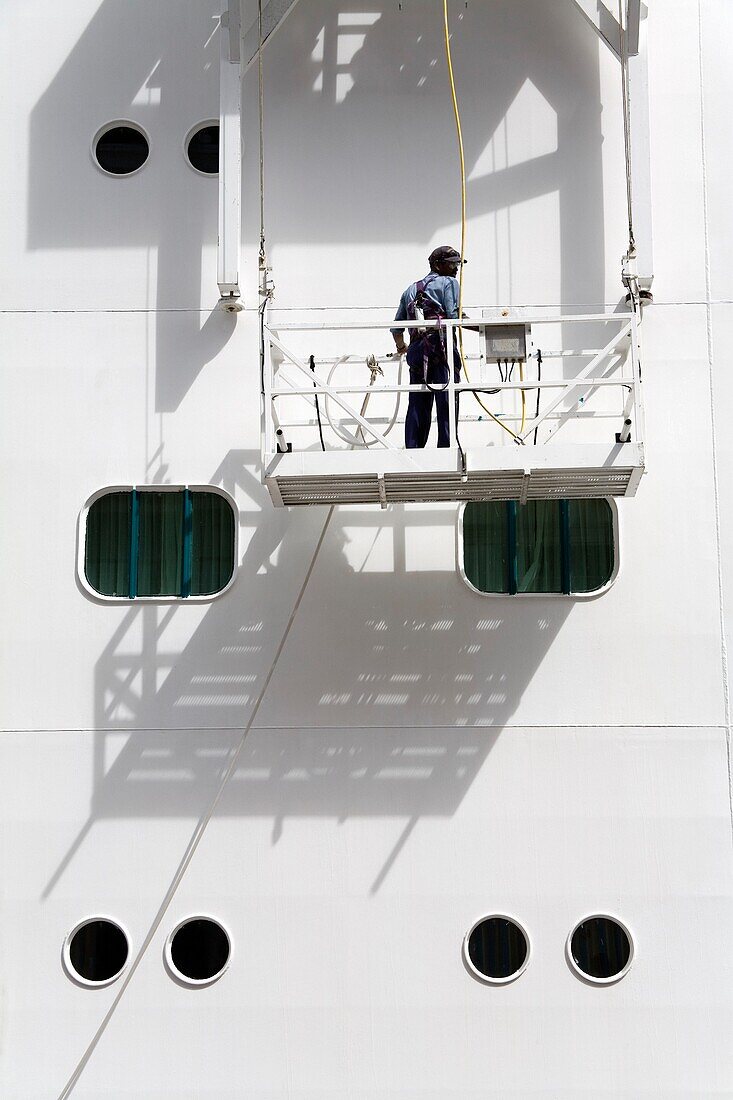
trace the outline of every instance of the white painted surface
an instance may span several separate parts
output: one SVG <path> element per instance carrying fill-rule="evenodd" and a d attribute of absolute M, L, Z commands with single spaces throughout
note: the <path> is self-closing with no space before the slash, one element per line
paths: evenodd
<path fill-rule="evenodd" d="M 707 288 L 697 2 L 650 3 L 649 41 L 656 304 L 644 317 L 647 473 L 636 500 L 620 503 L 621 569 L 616 584 L 597 601 L 485 601 L 473 596 L 455 571 L 455 506 L 339 510 L 331 521 L 293 627 L 233 776 L 191 864 L 73 1094 L 81 1098 L 277 1098 L 710 1096 L 732 1094 L 730 966 L 725 931 L 731 920 L 730 808 L 721 635 L 733 588 L 730 283 L 728 5 L 701 0 L 710 276 Z M 194 123 L 217 115 L 217 46 L 211 5 L 93 2 L 39 13 L 11 2 L 0 70 L 11 149 L 1 208 L 0 343 L 5 352 L 2 416 L 3 609 L 0 792 L 3 817 L 0 1066 L 4 1098 L 34 1100 L 59 1095 L 121 986 L 84 991 L 66 979 L 60 962 L 64 936 L 85 914 L 116 914 L 139 948 L 264 684 L 326 519 L 326 509 L 276 513 L 259 481 L 259 406 L 255 316 L 216 313 L 216 185 L 186 168 L 180 142 Z M 390 310 L 432 246 L 457 235 L 457 177 L 438 16 L 417 5 L 312 2 L 300 4 L 270 45 L 267 67 L 268 227 L 280 309 Z M 454 13 L 454 47 L 470 165 L 468 301 L 569 309 L 617 304 L 625 218 L 618 70 L 570 3 L 473 1 Z M 209 606 L 113 607 L 90 601 L 75 583 L 77 515 L 90 493 L 108 484 L 210 482 L 232 493 L 240 509 L 240 572 L 231 593 Z M 161 962 L 164 938 L 185 914 L 207 910 L 230 927 L 237 951 L 226 974 L 207 990 L 186 990 L 172 983 Z M 570 972 L 562 951 L 573 923 L 594 909 L 616 911 L 634 933 L 638 952 L 628 976 L 611 989 L 590 989 Z M 533 938 L 528 972 L 502 990 L 478 985 L 461 966 L 461 940 L 474 919 L 493 908 L 517 914 Z M 135 117 L 151 135 L 151 162 L 133 179 L 112 181 L 95 170 L 87 151 L 94 130 L 113 117 Z M 244 289 L 251 306 L 256 276 L 256 77 L 245 78 Z M 718 450 L 712 450 L 711 375 Z"/>
<path fill-rule="evenodd" d="M 729 1051 L 731 963 L 717 936 L 732 918 L 724 739 L 720 729 L 441 730 L 252 731 L 229 788 L 173 903 L 75 1093 L 80 1096 L 240 1096 L 243 1081 L 251 1095 L 314 1096 L 697 1095 L 726 1091 L 731 1069 Z M 114 995 L 114 987 L 91 994 L 66 980 L 58 960 L 63 934 L 93 898 L 124 920 L 139 945 L 212 785 L 218 757 L 237 740 L 233 733 L 201 735 L 131 734 L 94 791 L 91 780 L 95 738 L 88 734 L 60 734 L 29 744 L 18 734 L 3 738 L 3 803 L 12 840 L 4 864 L 6 918 L 2 968 L 15 991 L 5 1039 L 15 1056 L 6 1069 L 6 1096 L 54 1096 Z M 470 979 L 461 961 L 464 932 L 488 906 L 506 908 L 525 921 L 535 947 L 529 968 L 517 983 L 495 990 Z M 163 969 L 163 941 L 181 918 L 200 909 L 202 900 L 230 929 L 236 951 L 223 979 L 204 990 L 182 990 Z M 609 908 L 623 916 L 635 936 L 637 954 L 627 978 L 609 989 L 590 988 L 575 977 L 564 958 L 565 938 L 580 916 Z M 19 797 L 10 766 L 21 752 L 29 772 L 54 776 Z M 35 945 L 32 952 L 12 950 L 17 936 Z M 38 1065 L 38 1035 L 44 1035 L 44 1057 Z M 37 1064 L 30 1089 L 27 1066 Z"/>

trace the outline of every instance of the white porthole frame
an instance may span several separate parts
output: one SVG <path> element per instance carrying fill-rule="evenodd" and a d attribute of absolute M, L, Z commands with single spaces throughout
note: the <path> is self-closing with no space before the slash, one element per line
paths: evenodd
<path fill-rule="evenodd" d="M 151 604 L 195 604 L 210 603 L 226 594 L 234 584 L 238 574 L 239 552 L 239 509 L 232 495 L 218 486 L 208 484 L 178 483 L 173 485 L 143 484 L 110 485 L 96 491 L 87 499 L 79 514 L 77 529 L 77 559 L 76 564 L 77 582 L 84 593 L 96 602 L 133 605 L 140 603 Z M 182 597 L 178 595 L 160 596 L 110 596 L 100 593 L 90 585 L 85 573 L 85 553 L 87 516 L 92 505 L 102 496 L 118 492 L 146 491 L 155 492 L 180 492 L 185 489 L 194 492 L 210 492 L 223 497 L 230 504 L 234 519 L 233 564 L 232 574 L 226 585 L 217 592 L 207 595 Z"/>
<path fill-rule="evenodd" d="M 189 129 L 184 138 L 182 147 L 184 159 L 191 170 L 195 172 L 198 176 L 208 179 L 217 179 L 219 175 L 219 170 L 215 173 L 207 173 L 195 167 L 190 160 L 188 153 L 189 144 L 193 137 L 200 131 L 211 126 L 216 126 L 220 132 L 220 118 L 213 118 L 199 122 Z M 219 147 L 221 153 L 221 131 Z"/>
<path fill-rule="evenodd" d="M 117 919 L 106 914 L 95 914 L 79 921 L 65 937 L 62 947 L 62 964 L 67 977 L 76 984 L 82 987 L 90 989 L 98 989 L 107 987 L 117 981 L 127 969 L 132 949 L 132 943 L 130 935 L 125 925 Z M 112 977 L 98 981 L 87 979 L 77 972 L 71 961 L 71 943 L 75 935 L 86 926 L 96 922 L 106 922 L 112 924 L 121 931 L 125 938 L 127 946 L 127 954 L 125 962 L 121 969 Z"/>
<path fill-rule="evenodd" d="M 632 965 L 636 955 L 636 948 L 635 939 L 628 925 L 616 915 L 605 911 L 592 911 L 576 922 L 567 938 L 565 948 L 566 961 L 573 973 L 583 981 L 591 985 L 604 986 L 613 985 L 625 977 Z M 618 973 L 606 978 L 595 977 L 583 971 L 575 961 L 572 952 L 572 940 L 575 933 L 582 924 L 592 919 L 604 919 L 612 921 L 620 927 L 626 935 L 629 943 L 629 957 L 624 967 Z"/>
<path fill-rule="evenodd" d="M 139 123 L 129 119 L 116 119 L 104 124 L 95 133 L 91 142 L 90 151 L 93 164 L 106 177 L 114 179 L 128 179 L 139 173 L 149 162 L 152 151 L 152 146 L 150 136 L 144 127 Z M 145 138 L 148 148 L 148 154 L 144 162 L 137 168 L 125 173 L 116 173 L 108 171 L 99 162 L 96 155 L 97 144 L 104 134 L 117 127 L 125 127 L 135 130 Z"/>
<path fill-rule="evenodd" d="M 505 912 L 494 911 L 482 915 L 474 921 L 465 935 L 462 944 L 462 958 L 464 966 L 472 977 L 485 985 L 500 986 L 509 984 L 515 981 L 524 973 L 528 966 L 532 955 L 532 941 L 526 926 L 514 916 Z M 519 968 L 510 975 L 502 978 L 491 977 L 485 974 L 476 967 L 470 958 L 469 951 L 469 940 L 474 931 L 480 924 L 493 919 L 498 919 L 508 921 L 515 925 L 523 934 L 527 948 L 525 959 Z"/>
<path fill-rule="evenodd" d="M 608 581 L 601 588 L 588 592 L 572 592 L 568 594 L 560 592 L 518 592 L 513 595 L 507 592 L 486 592 L 479 589 L 469 580 L 465 570 L 463 529 L 465 508 L 468 503 L 490 503 L 463 501 L 458 511 L 456 530 L 456 557 L 459 576 L 468 589 L 474 594 L 484 598 L 508 600 L 531 598 L 587 601 L 596 599 L 604 595 L 617 581 L 621 566 L 620 526 L 617 502 L 613 497 L 603 496 L 596 498 L 606 501 L 610 507 L 612 516 L 612 529 L 614 548 L 614 565 Z"/>
<path fill-rule="evenodd" d="M 209 913 L 195 913 L 186 916 L 177 923 L 166 939 L 163 951 L 164 964 L 171 978 L 181 985 L 192 988 L 203 988 L 211 985 L 219 980 L 230 966 L 234 951 L 233 939 L 229 929 L 223 921 Z M 227 939 L 229 950 L 225 964 L 216 974 L 204 979 L 194 979 L 186 976 L 175 966 L 172 956 L 172 943 L 175 936 L 182 927 L 196 920 L 205 920 L 217 925 L 224 933 Z"/>

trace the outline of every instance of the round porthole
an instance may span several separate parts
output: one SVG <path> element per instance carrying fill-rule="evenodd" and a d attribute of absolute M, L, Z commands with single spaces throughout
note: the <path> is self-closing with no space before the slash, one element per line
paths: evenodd
<path fill-rule="evenodd" d="M 483 917 L 470 929 L 465 938 L 463 948 L 464 961 L 470 973 L 481 981 L 493 984 L 504 984 L 517 978 L 528 965 L 530 953 L 530 942 L 526 931 L 514 920 L 504 915 L 495 914 Z"/>
<path fill-rule="evenodd" d="M 63 958 L 65 969 L 71 978 L 81 984 L 94 987 L 110 984 L 119 976 L 126 965 L 129 953 L 129 943 L 127 934 L 119 924 L 105 916 L 87 919 L 75 927 L 66 939 L 63 949 Z"/>
<path fill-rule="evenodd" d="M 220 923 L 208 917 L 199 916 L 186 918 L 174 929 L 165 946 L 165 959 L 169 970 L 174 977 L 189 985 L 204 985 L 216 980 L 228 966 L 231 954 L 230 936 Z"/>
<path fill-rule="evenodd" d="M 105 125 L 95 136 L 93 144 L 93 155 L 98 166 L 107 174 L 117 176 L 128 176 L 138 171 L 149 158 L 149 141 L 143 130 L 135 124 L 128 121 L 120 121 Z"/>
<path fill-rule="evenodd" d="M 205 175 L 217 175 L 219 170 L 219 123 L 215 121 L 209 121 L 199 124 L 192 129 L 187 136 L 184 145 L 185 154 L 189 164 L 198 172 Z"/>
<path fill-rule="evenodd" d="M 617 981 L 629 970 L 633 957 L 633 943 L 630 933 L 618 920 L 607 915 L 593 915 L 583 919 L 570 934 L 567 944 L 567 957 L 572 968 L 583 978 L 594 983 L 605 984 Z"/>

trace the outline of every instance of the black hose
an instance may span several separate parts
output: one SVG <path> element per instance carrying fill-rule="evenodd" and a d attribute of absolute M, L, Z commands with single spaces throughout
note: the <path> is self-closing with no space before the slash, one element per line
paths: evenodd
<path fill-rule="evenodd" d="M 537 378 L 538 382 L 541 381 L 541 375 L 542 355 L 540 350 L 538 347 L 537 354 Z M 540 406 L 540 401 L 541 391 L 538 386 L 537 393 L 535 419 L 539 418 Z M 539 425 L 537 425 L 535 429 L 533 442 L 536 447 L 537 444 L 537 434 Z"/>
<path fill-rule="evenodd" d="M 265 360 L 264 325 L 264 318 L 267 301 L 266 297 L 259 308 L 259 339 L 260 391 L 263 398 L 265 389 L 264 382 Z"/>
<path fill-rule="evenodd" d="M 322 452 L 326 450 L 323 436 L 322 423 L 321 419 L 318 394 L 316 392 L 315 397 L 315 404 Z M 317 386 L 317 382 L 315 376 L 315 361 L 314 356 L 312 353 L 309 358 L 309 365 L 314 377 L 313 383 L 315 389 Z"/>
<path fill-rule="evenodd" d="M 458 429 L 460 412 L 459 408 L 461 391 L 456 391 L 455 396 L 455 427 L 456 443 L 460 453 L 461 459 L 461 467 L 464 474 L 466 473 L 466 457 L 459 437 L 459 433 Z"/>

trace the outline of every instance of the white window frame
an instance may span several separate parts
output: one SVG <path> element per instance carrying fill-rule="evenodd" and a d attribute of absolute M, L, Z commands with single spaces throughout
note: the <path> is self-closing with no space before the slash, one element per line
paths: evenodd
<path fill-rule="evenodd" d="M 457 535 L 456 556 L 458 572 L 462 580 L 472 593 L 484 598 L 510 600 L 521 598 L 557 599 L 586 601 L 596 599 L 605 594 L 615 583 L 619 575 L 621 558 L 619 514 L 616 500 L 612 497 L 597 497 L 609 503 L 612 515 L 612 529 L 614 549 L 614 565 L 608 581 L 600 588 L 590 592 L 569 593 L 557 592 L 518 592 L 513 595 L 509 593 L 486 592 L 479 589 L 469 580 L 465 569 L 463 528 L 465 508 L 468 503 L 492 503 L 491 501 L 479 502 L 463 502 L 459 508 L 456 529 Z"/>
<path fill-rule="evenodd" d="M 132 951 L 132 941 L 128 929 L 118 919 L 107 914 L 93 914 L 79 921 L 71 930 L 64 939 L 62 950 L 62 959 L 63 967 L 68 977 L 76 984 L 89 989 L 97 989 L 106 987 L 117 981 L 128 968 Z M 125 937 L 128 949 L 125 964 L 116 974 L 109 978 L 97 981 L 84 978 L 74 967 L 71 961 L 71 943 L 75 935 L 86 926 L 99 921 L 107 922 L 118 928 Z"/>
<path fill-rule="evenodd" d="M 532 941 L 526 926 L 514 916 L 506 912 L 493 911 L 484 914 L 477 918 L 472 924 L 464 937 L 462 947 L 462 956 L 465 967 L 471 976 L 480 982 L 487 985 L 506 985 L 515 981 L 524 973 L 528 966 L 532 955 Z M 488 920 L 497 919 L 508 921 L 517 926 L 524 936 L 527 947 L 527 951 L 524 961 L 518 969 L 506 977 L 492 977 L 479 970 L 472 961 L 469 954 L 469 939 L 478 926 Z"/>
<path fill-rule="evenodd" d="M 635 938 L 629 926 L 618 916 L 605 910 L 598 909 L 590 912 L 575 923 L 566 940 L 565 953 L 568 964 L 573 973 L 583 981 L 589 984 L 603 986 L 611 985 L 616 983 L 626 976 L 633 963 L 637 953 Z M 582 970 L 575 961 L 572 954 L 572 939 L 575 933 L 582 924 L 592 919 L 606 919 L 618 924 L 625 933 L 628 939 L 630 947 L 629 959 L 621 971 L 607 978 L 601 978 L 595 977 Z"/>
<path fill-rule="evenodd" d="M 219 599 L 229 591 L 237 579 L 239 552 L 239 510 L 231 494 L 215 485 L 182 483 L 173 485 L 141 484 L 128 484 L 107 486 L 94 492 L 86 501 L 79 515 L 77 530 L 77 580 L 85 594 L 97 602 L 132 605 L 140 603 L 151 604 L 207 604 Z M 92 505 L 104 495 L 120 492 L 181 492 L 186 489 L 192 492 L 210 492 L 223 497 L 232 509 L 234 521 L 233 570 L 230 579 L 222 589 L 214 594 L 182 597 L 178 595 L 160 596 L 110 596 L 100 593 L 90 585 L 85 572 L 86 527 L 88 514 Z"/>
<path fill-rule="evenodd" d="M 220 918 L 209 913 L 194 913 L 181 919 L 166 938 L 163 951 L 164 964 L 170 976 L 178 983 L 187 987 L 200 988 L 208 986 L 218 981 L 229 968 L 234 952 L 234 942 L 230 930 Z M 193 979 L 185 975 L 175 966 L 172 956 L 172 941 L 179 930 L 187 924 L 198 920 L 205 920 L 217 925 L 224 933 L 227 938 L 229 949 L 227 960 L 222 968 L 215 974 L 208 978 L 202 979 Z"/>
<path fill-rule="evenodd" d="M 92 161 L 98 171 L 108 178 L 115 179 L 129 179 L 143 170 L 149 163 L 152 153 L 152 145 L 149 133 L 140 123 L 129 119 L 115 119 L 101 126 L 95 133 L 92 139 L 90 150 Z M 125 173 L 113 173 L 104 168 L 97 159 L 96 152 L 97 143 L 106 133 L 117 127 L 127 127 L 139 132 L 146 140 L 148 147 L 148 154 L 144 162 L 137 168 Z"/>
<path fill-rule="evenodd" d="M 193 137 L 199 132 L 204 129 L 215 125 L 219 131 L 220 138 L 219 143 L 219 152 L 221 156 L 221 130 L 219 118 L 210 118 L 199 122 L 190 128 L 187 132 L 183 140 L 182 148 L 184 159 L 189 168 L 198 176 L 210 180 L 216 180 L 219 175 L 219 170 L 215 173 L 210 173 L 204 172 L 194 166 L 189 159 L 188 150 L 189 144 Z M 222 167 L 220 162 L 219 169 Z"/>

